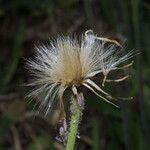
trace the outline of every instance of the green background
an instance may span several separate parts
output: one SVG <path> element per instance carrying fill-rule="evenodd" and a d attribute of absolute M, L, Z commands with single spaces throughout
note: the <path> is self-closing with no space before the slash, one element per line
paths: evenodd
<path fill-rule="evenodd" d="M 19 150 L 44 150 L 63 149 L 63 146 L 54 139 L 57 132 L 56 123 L 56 118 L 47 117 L 48 118 L 35 117 L 34 112 L 32 112 L 35 101 L 29 103 L 25 97 L 30 90 L 24 84 L 29 82 L 30 78 L 29 73 L 25 67 L 25 59 L 33 58 L 34 52 L 34 44 L 42 43 L 46 43 L 50 37 L 57 37 L 58 34 L 69 35 L 74 34 L 79 35 L 83 34 L 86 30 L 91 29 L 100 36 L 104 36 L 113 39 L 117 40 L 125 45 L 126 52 L 134 49 L 140 51 L 140 54 L 134 57 L 134 65 L 124 73 L 130 75 L 129 81 L 118 84 L 107 84 L 105 89 L 116 96 L 133 96 L 135 100 L 129 101 L 121 101 L 115 102 L 120 106 L 120 110 L 102 101 L 87 90 L 85 100 L 85 107 L 82 120 L 80 124 L 80 133 L 81 139 L 77 140 L 76 147 L 79 150 L 149 150 L 150 148 L 150 98 L 150 68 L 150 29 L 150 2 L 147 0 L 53 0 L 0 0 L 0 150 L 8 150 L 12 149 Z M 122 74 L 115 72 L 114 76 L 119 78 Z M 55 107 L 53 111 L 58 116 Z"/>

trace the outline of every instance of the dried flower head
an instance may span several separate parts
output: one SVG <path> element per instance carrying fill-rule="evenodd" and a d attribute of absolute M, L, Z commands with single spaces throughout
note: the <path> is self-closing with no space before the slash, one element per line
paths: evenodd
<path fill-rule="evenodd" d="M 72 92 L 73 95 L 77 95 L 79 86 L 83 86 L 90 90 L 105 101 L 111 104 L 117 106 L 108 99 L 113 97 L 107 93 L 98 85 L 93 81 L 93 77 L 99 74 L 103 74 L 104 76 L 102 87 L 107 80 L 107 76 L 109 72 L 113 70 L 122 69 L 119 65 L 132 57 L 134 52 L 132 51 L 121 57 L 121 52 L 118 48 L 122 49 L 120 44 L 116 41 L 105 38 L 98 37 L 94 35 L 92 30 L 88 30 L 82 37 L 79 43 L 77 39 L 69 37 L 60 37 L 53 41 L 48 46 L 44 46 L 44 45 L 36 47 L 36 54 L 35 59 L 27 61 L 30 70 L 35 78 L 33 82 L 28 84 L 37 88 L 31 92 L 30 96 L 38 96 L 44 93 L 44 98 L 41 102 L 39 107 L 39 111 L 43 110 L 46 116 L 50 108 L 52 103 L 56 97 L 59 99 L 61 109 L 63 109 L 63 99 L 64 91 L 69 88 Z M 123 78 L 115 81 L 117 82 L 122 81 L 128 77 Z M 131 66 L 131 64 L 124 66 L 125 67 Z"/>

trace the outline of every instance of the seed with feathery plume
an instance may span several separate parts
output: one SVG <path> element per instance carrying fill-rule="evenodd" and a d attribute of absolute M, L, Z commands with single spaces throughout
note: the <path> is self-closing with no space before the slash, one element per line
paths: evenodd
<path fill-rule="evenodd" d="M 36 52 L 35 59 L 31 60 L 28 60 L 27 65 L 32 74 L 36 78 L 28 85 L 37 87 L 28 96 L 39 96 L 44 91 L 45 95 L 39 107 L 39 111 L 44 111 L 44 114 L 47 115 L 54 100 L 59 99 L 60 106 L 63 107 L 63 96 L 66 89 L 70 89 L 72 91 L 72 95 L 76 95 L 78 93 L 78 89 L 82 86 L 88 89 L 94 93 L 98 96 L 103 100 L 111 104 L 117 106 L 108 99 L 113 97 L 106 92 L 98 85 L 94 82 L 93 77 L 99 74 L 103 74 L 104 76 L 102 87 L 107 80 L 107 76 L 110 71 L 115 70 L 121 69 L 122 68 L 117 66 L 119 65 L 132 57 L 137 52 L 131 51 L 123 56 L 121 55 L 122 51 L 117 49 L 119 48 L 122 49 L 121 45 L 117 41 L 108 39 L 106 38 L 98 37 L 94 35 L 92 30 L 88 30 L 82 37 L 80 43 L 76 38 L 66 37 L 60 37 L 53 41 L 47 46 L 40 46 L 36 47 Z M 123 78 L 115 81 L 122 81 L 128 77 L 123 77 Z M 130 66 L 131 64 L 127 65 Z"/>

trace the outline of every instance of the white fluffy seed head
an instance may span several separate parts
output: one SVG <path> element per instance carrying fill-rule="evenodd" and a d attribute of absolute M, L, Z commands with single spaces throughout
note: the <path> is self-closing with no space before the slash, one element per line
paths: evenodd
<path fill-rule="evenodd" d="M 91 79 L 94 76 L 99 73 L 104 73 L 102 74 L 108 73 L 112 70 L 115 70 L 119 64 L 127 60 L 133 56 L 133 52 L 130 52 L 124 56 L 120 56 L 120 52 L 117 48 L 118 46 L 116 40 L 115 42 L 105 38 L 100 38 L 94 35 L 92 31 L 88 29 L 82 37 L 80 42 L 76 39 L 69 37 L 58 37 L 55 41 L 51 41 L 50 45 L 46 46 L 43 45 L 36 47 L 36 54 L 34 59 L 27 62 L 30 70 L 35 77 L 34 81 L 29 85 L 38 87 L 29 95 L 32 96 L 37 96 L 44 91 L 45 93 L 44 100 L 41 101 L 40 109 L 44 109 L 45 114 L 48 112 L 52 102 L 55 98 L 57 96 L 61 97 L 66 88 L 70 87 L 75 86 L 76 88 L 82 85 L 86 85 L 87 89 L 90 85 L 93 91 L 92 85 L 93 87 L 92 82 L 86 83 L 87 79 Z"/>

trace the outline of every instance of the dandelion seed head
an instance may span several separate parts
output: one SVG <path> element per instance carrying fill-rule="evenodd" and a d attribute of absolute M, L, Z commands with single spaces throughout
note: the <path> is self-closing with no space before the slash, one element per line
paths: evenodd
<path fill-rule="evenodd" d="M 134 52 L 132 51 L 123 56 L 120 56 L 120 51 L 117 50 L 116 46 L 120 45 L 115 41 L 110 40 L 106 38 L 101 38 L 94 35 L 92 30 L 88 30 L 82 37 L 80 43 L 76 38 L 66 37 L 59 37 L 55 40 L 51 41 L 48 46 L 42 45 L 36 47 L 36 54 L 34 59 L 27 62 L 27 64 L 31 73 L 35 78 L 29 85 L 37 87 L 31 92 L 30 96 L 36 96 L 40 95 L 45 90 L 45 95 L 43 99 L 39 108 L 42 112 L 44 109 L 44 113 L 47 114 L 49 110 L 54 99 L 56 99 L 56 95 L 60 100 L 66 88 L 71 87 L 72 89 L 76 89 L 82 85 L 98 95 L 104 100 L 108 102 L 107 100 L 95 91 L 96 90 L 106 95 L 108 94 L 101 89 L 101 88 L 92 81 L 92 77 L 100 73 L 104 74 L 108 74 L 112 70 L 117 69 L 117 66 L 124 62 L 132 57 Z M 72 90 L 73 94 L 76 94 L 75 90 Z M 111 43 L 108 45 L 106 44 Z"/>

